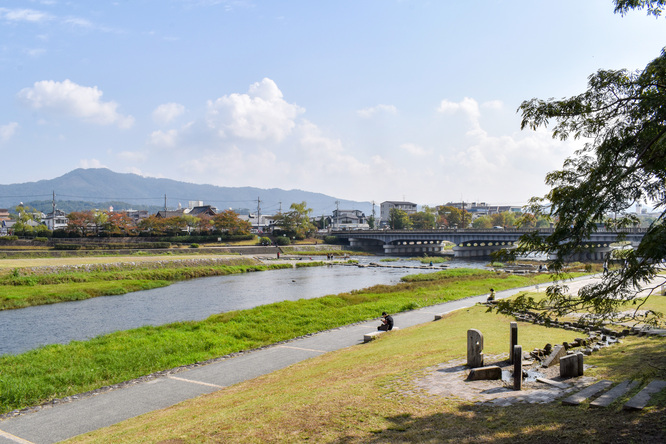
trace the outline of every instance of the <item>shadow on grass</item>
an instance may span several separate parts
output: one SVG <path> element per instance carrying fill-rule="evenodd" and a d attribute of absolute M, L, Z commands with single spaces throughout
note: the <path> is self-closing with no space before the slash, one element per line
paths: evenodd
<path fill-rule="evenodd" d="M 579 443 L 651 443 L 666 442 L 666 407 L 654 407 L 642 412 L 629 412 L 621 410 L 621 405 L 614 409 L 591 409 L 587 406 L 575 407 L 563 406 L 558 402 L 545 405 L 519 405 L 508 407 L 487 407 L 471 405 L 461 405 L 456 413 L 438 413 L 423 417 L 413 417 L 409 415 L 399 415 L 386 418 L 390 425 L 384 429 L 375 431 L 372 436 L 364 437 L 363 443 L 454 442 L 527 443 L 536 444 L 572 442 Z M 340 439 L 339 443 L 359 441 Z"/>

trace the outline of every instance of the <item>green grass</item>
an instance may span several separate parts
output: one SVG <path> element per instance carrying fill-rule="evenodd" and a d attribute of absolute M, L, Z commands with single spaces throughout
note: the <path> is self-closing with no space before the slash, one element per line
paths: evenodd
<path fill-rule="evenodd" d="M 169 261 L 123 264 L 101 264 L 85 266 L 85 272 L 82 267 L 60 268 L 53 272 L 36 269 L 17 269 L 0 277 L 0 310 L 23 308 L 29 306 L 85 299 L 100 296 L 118 295 L 130 292 L 166 286 L 177 281 L 203 277 L 223 275 L 292 267 L 288 264 L 260 265 L 249 259 L 227 259 L 223 262 L 211 260 L 203 260 L 198 263 L 186 263 Z"/>
<path fill-rule="evenodd" d="M 479 442 L 514 443 L 548 443 L 663 442 L 665 435 L 666 395 L 657 396 L 644 412 L 626 413 L 619 402 L 606 409 L 562 406 L 559 402 L 544 404 L 519 404 L 506 407 L 491 407 L 436 394 L 427 394 L 414 389 L 414 382 L 435 366 L 454 360 L 464 360 L 466 355 L 466 330 L 477 327 L 484 333 L 486 356 L 507 352 L 511 318 L 487 312 L 479 306 L 455 312 L 440 321 L 396 331 L 367 344 L 350 347 L 298 363 L 281 370 L 160 410 L 136 417 L 113 426 L 71 439 L 75 443 L 117 442 L 130 443 L 159 442 L 298 443 L 307 442 L 346 443 L 475 443 Z M 666 378 L 666 356 L 663 339 L 630 337 L 622 344 L 607 348 L 585 360 L 596 367 L 586 373 L 618 382 L 626 378 L 639 379 Z M 544 342 L 559 343 L 570 340 L 579 333 L 519 322 L 519 333 L 524 350 L 543 346 Z M 660 369 L 643 378 L 644 371 L 654 367 Z M 641 357 L 647 357 L 649 362 L 641 362 Z"/>
<path fill-rule="evenodd" d="M 435 273 L 439 279 L 419 279 L 411 276 L 406 282 L 393 286 L 382 285 L 363 290 L 311 299 L 281 302 L 245 310 L 214 315 L 204 321 L 176 323 L 158 327 L 149 327 L 114 333 L 83 342 L 73 342 L 67 345 L 50 345 L 23 354 L 0 356 L 0 413 L 120 382 L 158 371 L 203 361 L 235 352 L 254 348 L 311 333 L 374 318 L 383 311 L 395 313 L 486 292 L 490 285 L 499 290 L 518 286 L 531 285 L 545 280 L 546 275 L 532 276 L 503 275 L 481 270 L 456 270 Z"/>

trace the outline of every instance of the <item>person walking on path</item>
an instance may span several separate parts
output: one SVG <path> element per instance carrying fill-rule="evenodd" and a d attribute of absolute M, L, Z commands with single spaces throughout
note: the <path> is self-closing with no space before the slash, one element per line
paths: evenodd
<path fill-rule="evenodd" d="M 388 315 L 386 312 L 382 312 L 382 325 L 381 325 L 377 327 L 378 331 L 389 331 L 393 329 L 394 323 L 392 316 Z"/>

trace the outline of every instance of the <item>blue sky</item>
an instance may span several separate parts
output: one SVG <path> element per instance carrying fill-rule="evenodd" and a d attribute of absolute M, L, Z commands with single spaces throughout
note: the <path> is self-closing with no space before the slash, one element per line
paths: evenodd
<path fill-rule="evenodd" d="M 557 168 L 582 143 L 554 141 L 547 131 L 521 131 L 517 108 L 524 99 L 571 96 L 585 91 L 587 77 L 598 69 L 643 68 L 666 44 L 666 22 L 636 10 L 624 17 L 614 14 L 611 0 L 562 0 L 558 1 L 482 0 L 471 2 L 423 0 L 248 1 L 238 0 L 155 0 L 113 1 L 0 1 L 0 156 L 3 165 L 0 183 L 7 184 L 54 178 L 79 167 L 104 167 L 117 171 L 205 184 L 306 190 L 361 201 L 405 200 L 432 205 L 461 200 L 518 205 L 546 192 L 544 174 Z"/>

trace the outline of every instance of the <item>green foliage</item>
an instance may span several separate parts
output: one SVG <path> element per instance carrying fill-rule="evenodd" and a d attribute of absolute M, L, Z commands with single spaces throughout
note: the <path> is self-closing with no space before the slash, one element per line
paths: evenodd
<path fill-rule="evenodd" d="M 339 244 L 339 240 L 337 236 L 325 236 L 324 238 L 324 242 L 327 244 L 333 244 L 331 245 Z"/>
<path fill-rule="evenodd" d="M 391 208 L 389 214 L 389 218 L 388 222 L 391 229 L 398 230 L 403 230 L 411 228 L 412 224 L 408 214 L 403 210 L 396 208 Z"/>
<path fill-rule="evenodd" d="M 602 282 L 582 288 L 575 300 L 564 298 L 561 286 L 553 286 L 549 309 L 555 315 L 566 308 L 571 311 L 592 308 L 600 318 L 612 317 L 618 306 L 636 297 L 636 290 L 652 280 L 660 270 L 656 267 L 666 258 L 666 154 L 666 51 L 662 50 L 660 56 L 648 63 L 644 69 L 634 72 L 627 70 L 600 70 L 589 77 L 587 90 L 576 96 L 559 100 L 532 99 L 522 103 L 519 109 L 522 114 L 521 128 L 550 127 L 553 137 L 563 140 L 583 137 L 590 141 L 563 164 L 563 169 L 546 175 L 546 184 L 552 188 L 545 197 L 531 199 L 529 211 L 536 215 L 544 215 L 555 221 L 553 233 L 544 238 L 535 233 L 524 236 L 515 254 L 541 252 L 553 257 L 547 268 L 557 274 L 562 273 L 570 257 L 584 251 L 586 240 L 606 221 L 613 224 L 609 227 L 615 230 L 637 225 L 638 219 L 626 210 L 638 203 L 648 202 L 663 212 L 650 225 L 637 248 L 626 253 L 625 266 L 605 274 Z M 647 8 L 648 14 L 660 15 L 664 1 L 615 0 L 616 12 L 626 13 L 631 9 Z M 611 214 L 619 218 L 608 219 Z"/>
<path fill-rule="evenodd" d="M 199 248 L 200 246 L 200 245 L 196 243 L 193 243 L 188 247 L 193 248 Z"/>
<path fill-rule="evenodd" d="M 260 237 L 259 241 L 260 245 L 265 246 L 270 246 L 272 243 L 271 239 L 267 237 Z"/>
<path fill-rule="evenodd" d="M 281 246 L 290 245 L 291 243 L 291 241 L 289 237 L 285 236 L 277 236 L 275 239 L 277 245 Z"/>

